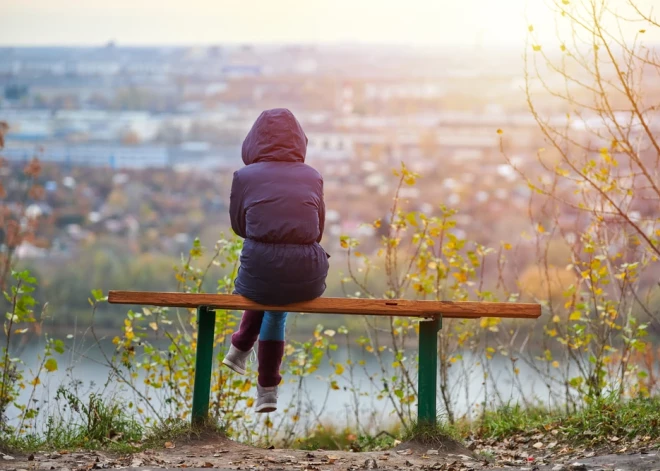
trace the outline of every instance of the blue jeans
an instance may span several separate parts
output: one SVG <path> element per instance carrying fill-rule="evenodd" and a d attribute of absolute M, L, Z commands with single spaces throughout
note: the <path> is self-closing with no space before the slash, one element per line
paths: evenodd
<path fill-rule="evenodd" d="M 281 381 L 280 368 L 284 352 L 284 338 L 287 313 L 283 312 L 245 310 L 238 331 L 233 334 L 231 342 L 234 347 L 244 352 L 251 350 L 256 342 L 259 341 L 258 356 L 258 384 L 263 387 L 271 387 L 279 385 Z"/>
<path fill-rule="evenodd" d="M 265 311 L 264 314 L 259 334 L 259 340 L 264 341 L 270 340 L 273 341 L 284 341 L 285 337 L 286 320 L 287 314 L 286 312 Z"/>

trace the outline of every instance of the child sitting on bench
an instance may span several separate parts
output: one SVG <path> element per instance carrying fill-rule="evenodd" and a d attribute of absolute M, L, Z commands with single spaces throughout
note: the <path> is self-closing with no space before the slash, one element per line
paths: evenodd
<path fill-rule="evenodd" d="M 242 158 L 246 166 L 234 173 L 230 198 L 230 217 L 233 231 L 244 239 L 238 274 L 235 283 L 235 292 L 257 303 L 275 306 L 311 300 L 322 295 L 326 287 L 325 281 L 329 266 L 328 255 L 320 244 L 324 229 L 325 213 L 322 176 L 305 162 L 307 138 L 295 116 L 287 109 L 265 110 L 258 118 L 242 144 Z M 246 310 L 243 315 L 238 331 L 232 336 L 230 349 L 222 363 L 241 375 L 245 374 L 248 357 L 258 339 L 258 375 L 256 412 L 271 412 L 276 410 L 278 385 L 281 381 L 280 367 L 284 353 L 286 312 Z"/>

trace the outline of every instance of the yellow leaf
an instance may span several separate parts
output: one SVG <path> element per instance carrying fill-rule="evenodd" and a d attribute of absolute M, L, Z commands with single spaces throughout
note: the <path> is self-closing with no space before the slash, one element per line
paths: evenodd
<path fill-rule="evenodd" d="M 503 243 L 503 248 L 506 250 L 510 250 L 512 249 L 512 245 L 509 243 L 505 243 L 504 245 Z"/>
<path fill-rule="evenodd" d="M 355 251 L 354 254 L 355 257 L 361 257 L 362 255 L 362 253 L 358 251 Z"/>
<path fill-rule="evenodd" d="M 17 334 L 22 334 L 28 331 L 27 327 L 22 329 L 18 329 L 14 332 Z"/>
<path fill-rule="evenodd" d="M 349 248 L 348 247 L 348 244 L 346 240 L 344 239 L 340 239 L 340 246 L 345 249 Z"/>
<path fill-rule="evenodd" d="M 380 228 L 381 226 L 381 219 L 378 219 L 374 221 L 373 226 L 376 228 Z"/>
<path fill-rule="evenodd" d="M 569 320 L 574 321 L 580 320 L 581 318 L 581 312 L 579 311 L 575 311 L 571 313 L 569 317 Z"/>
<path fill-rule="evenodd" d="M 520 371 L 519 368 L 515 367 L 517 368 L 514 368 L 514 374 L 518 375 Z"/>
<path fill-rule="evenodd" d="M 41 384 L 41 382 L 38 376 L 32 380 L 30 384 L 34 385 L 32 386 L 36 386 L 40 384 Z"/>
<path fill-rule="evenodd" d="M 58 367 L 57 362 L 54 358 L 50 358 L 45 362 L 44 367 L 48 372 L 52 372 L 57 370 Z"/>
<path fill-rule="evenodd" d="M 411 225 L 415 227 L 417 226 L 417 222 L 416 219 L 415 214 L 411 212 L 406 215 L 406 221 Z"/>
<path fill-rule="evenodd" d="M 251 397 L 246 400 L 246 406 L 251 408 L 254 403 L 254 399 Z"/>
<path fill-rule="evenodd" d="M 639 33 L 643 34 L 647 31 L 645 29 L 641 29 L 640 28 Z"/>
<path fill-rule="evenodd" d="M 570 3 L 569 0 L 562 0 L 562 2 L 564 5 L 568 5 Z"/>
<path fill-rule="evenodd" d="M 556 323 L 560 322 L 560 317 L 558 315 L 554 315 L 552 319 L 552 321 Z"/>
<path fill-rule="evenodd" d="M 533 51 L 537 52 L 541 51 L 541 46 L 539 45 L 533 45 Z"/>
<path fill-rule="evenodd" d="M 552 366 L 555 368 L 559 368 L 559 362 L 555 360 L 554 362 L 553 360 Z"/>
<path fill-rule="evenodd" d="M 556 329 L 552 329 L 547 332 L 551 337 L 555 337 L 557 335 L 557 331 Z"/>
<path fill-rule="evenodd" d="M 537 231 L 540 233 L 544 233 L 545 231 L 545 230 L 544 226 L 540 223 L 538 223 L 537 227 Z"/>
<path fill-rule="evenodd" d="M 337 365 L 336 363 L 335 374 L 340 375 L 344 372 L 344 367 L 343 365 L 338 363 Z"/>
<path fill-rule="evenodd" d="M 532 26 L 531 23 L 528 27 L 528 31 L 531 32 L 535 31 L 534 30 L 533 24 Z"/>
<path fill-rule="evenodd" d="M 242 386 L 241 389 L 242 392 L 247 392 L 250 390 L 251 386 L 251 382 L 250 380 L 246 380 Z"/>
<path fill-rule="evenodd" d="M 453 273 L 453 277 L 460 283 L 464 283 L 467 282 L 468 278 L 467 279 L 467 274 L 463 272 L 459 272 L 457 273 Z"/>
<path fill-rule="evenodd" d="M 156 322 L 153 322 L 149 323 L 149 326 L 155 331 L 159 330 L 158 329 L 158 326 Z"/>
<path fill-rule="evenodd" d="M 565 52 L 567 48 L 566 47 L 566 46 L 562 44 L 560 47 L 561 51 L 564 52 Z"/>
<path fill-rule="evenodd" d="M 503 130 L 501 129 L 497 129 L 497 133 L 498 135 L 502 135 L 503 134 Z"/>

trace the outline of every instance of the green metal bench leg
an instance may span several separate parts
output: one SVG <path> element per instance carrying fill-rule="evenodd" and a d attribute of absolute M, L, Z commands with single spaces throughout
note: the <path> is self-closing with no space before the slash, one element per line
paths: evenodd
<path fill-rule="evenodd" d="M 421 321 L 419 325 L 419 352 L 418 385 L 418 423 L 435 424 L 437 412 L 436 405 L 437 376 L 438 354 L 437 348 L 438 342 L 438 332 L 442 326 L 442 318 L 437 319 Z"/>
<path fill-rule="evenodd" d="M 195 372 L 193 388 L 192 415 L 192 424 L 200 424 L 207 420 L 208 414 L 212 371 L 213 355 L 214 332 L 216 313 L 207 306 L 200 306 L 197 311 L 197 319 L 198 327 Z"/>

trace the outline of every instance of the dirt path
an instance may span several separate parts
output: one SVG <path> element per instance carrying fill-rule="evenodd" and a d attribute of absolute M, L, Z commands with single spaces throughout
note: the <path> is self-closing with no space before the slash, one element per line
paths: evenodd
<path fill-rule="evenodd" d="M 256 448 L 237 443 L 222 437 L 212 436 L 174 443 L 166 443 L 166 447 L 123 456 L 104 452 L 81 452 L 39 453 L 29 456 L 3 456 L 0 462 L 0 470 L 53 470 L 88 471 L 96 469 L 128 468 L 141 470 L 167 468 L 247 470 L 328 471 L 373 469 L 423 471 L 428 470 L 448 471 L 491 470 L 585 471 L 590 470 L 660 471 L 660 457 L 657 446 L 629 454 L 600 454 L 591 456 L 593 452 L 581 452 L 575 455 L 567 454 L 541 454 L 534 456 L 518 452 L 495 454 L 488 459 L 478 453 L 474 454 L 462 446 L 454 442 L 436 444 L 436 448 L 414 442 L 405 443 L 390 451 L 376 452 L 312 451 L 265 449 Z"/>

